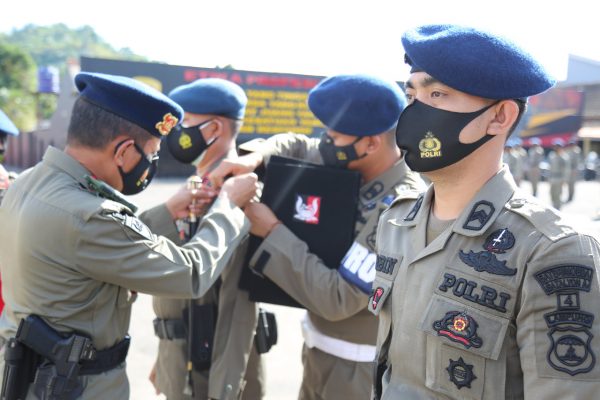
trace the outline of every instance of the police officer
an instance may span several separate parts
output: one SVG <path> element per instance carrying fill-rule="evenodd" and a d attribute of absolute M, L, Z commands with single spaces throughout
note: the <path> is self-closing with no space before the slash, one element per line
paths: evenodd
<path fill-rule="evenodd" d="M 214 172 L 213 177 L 252 169 L 273 155 L 281 155 L 358 171 L 362 176 L 363 184 L 360 190 L 355 240 L 338 269 L 330 269 L 308 249 L 307 245 L 282 224 L 265 204 L 254 203 L 246 208 L 247 217 L 252 221 L 251 233 L 264 238 L 250 262 L 250 267 L 272 280 L 306 308 L 308 312 L 301 324 L 305 341 L 302 356 L 304 374 L 300 390 L 299 399 L 364 399 L 369 396 L 372 362 L 374 358 L 377 322 L 366 308 L 374 271 L 374 242 L 379 214 L 404 190 L 415 190 L 425 188 L 420 178 L 408 169 L 395 142 L 394 135 L 397 119 L 405 104 L 405 99 L 398 85 L 369 75 L 336 75 L 323 80 L 309 92 L 308 105 L 313 114 L 325 125 L 326 131 L 319 140 L 302 135 L 288 134 L 277 135 L 264 141 L 250 142 L 240 147 L 255 152 L 239 159 L 237 164 L 224 162 Z"/>
<path fill-rule="evenodd" d="M 569 202 L 573 200 L 575 192 L 575 185 L 579 177 L 580 167 L 582 162 L 582 158 L 581 149 L 578 145 L 576 139 L 570 139 L 566 147 L 566 152 L 569 159 L 569 163 L 568 188 L 568 197 L 567 201 Z"/>
<path fill-rule="evenodd" d="M 538 184 L 541 178 L 541 172 L 540 165 L 543 160 L 545 156 L 544 151 L 541 145 L 541 140 L 538 138 L 531 138 L 530 141 L 530 147 L 528 151 L 528 177 L 532 187 L 532 192 L 533 196 L 537 196 Z"/>
<path fill-rule="evenodd" d="M 242 391 L 244 399 L 261 399 L 264 394 L 262 371 L 262 363 L 252 344 L 256 324 L 257 306 L 248 300 L 248 293 L 237 289 L 248 241 L 243 240 L 222 274 L 220 283 L 214 286 L 201 298 L 189 300 L 153 297 L 153 305 L 157 318 L 154 322 L 155 333 L 159 338 L 158 358 L 151 379 L 158 392 L 164 393 L 168 399 L 237 399 Z M 236 159 L 236 140 L 242 125 L 247 99 L 243 89 L 234 83 L 218 78 L 205 78 L 175 88 L 168 96 L 184 109 L 182 127 L 167 137 L 167 144 L 170 152 L 179 162 L 196 164 L 198 177 L 204 177 L 217 166 L 223 158 Z M 163 207 L 157 207 L 145 213 L 142 217 L 153 231 L 164 233 L 177 242 L 182 233 L 187 236 L 190 222 L 179 220 L 179 233 L 174 228 L 174 222 L 169 219 Z M 205 363 L 194 363 L 190 383 L 188 377 L 187 363 L 190 357 L 190 350 L 195 355 L 206 344 L 210 350 Z M 216 192 L 206 182 L 196 189 L 202 192 L 207 203 L 214 199 Z M 199 329 L 189 343 L 191 331 L 185 327 L 190 312 Z M 186 385 L 193 384 L 193 394 Z"/>
<path fill-rule="evenodd" d="M 556 211 L 520 190 L 501 161 L 503 146 L 524 110 L 526 98 L 551 88 L 553 81 L 532 57 L 504 38 L 475 29 L 453 25 L 425 25 L 404 33 L 402 40 L 411 72 L 406 85 L 409 103 L 398 122 L 398 141 L 409 167 L 430 177 L 433 183 L 426 192 L 398 198 L 380 218 L 377 241 L 378 269 L 368 307 L 379 316 L 377 397 L 384 399 L 532 399 L 595 398 L 600 388 L 600 367 L 595 363 L 600 349 L 600 324 L 594 316 L 600 305 L 598 278 L 600 244 L 592 237 L 575 232 Z M 440 153 L 428 158 L 418 149 L 425 139 L 438 141 Z"/>
<path fill-rule="evenodd" d="M 124 363 L 129 341 L 127 335 L 132 304 L 138 292 L 175 297 L 199 297 L 207 292 L 231 256 L 232 246 L 236 246 L 249 228 L 240 208 L 256 193 L 256 177 L 249 175 L 225 183 L 209 214 L 205 216 L 195 236 L 183 248 L 154 233 L 133 214 L 135 207 L 121 195 L 141 192 L 151 180 L 155 171 L 161 138 L 169 134 L 182 118 L 182 108 L 161 93 L 133 79 L 105 74 L 81 73 L 74 78 L 80 94 L 73 109 L 64 152 L 50 147 L 39 164 L 22 175 L 9 189 L 0 210 L 0 263 L 5 284 L 5 309 L 0 320 L 0 337 L 7 342 L 2 349 L 5 360 L 0 365 L 5 371 L 4 390 L 18 389 L 10 384 L 23 380 L 24 371 L 35 371 L 35 381 L 29 386 L 27 398 L 127 399 L 130 395 Z M 34 356 L 19 359 L 23 352 Z"/>
<path fill-rule="evenodd" d="M 514 179 L 517 186 L 521 186 L 522 181 L 526 174 L 527 162 L 527 153 L 522 146 L 522 140 L 519 138 L 513 138 L 514 143 L 512 149 L 513 156 L 515 159 L 515 166 L 513 171 L 511 171 Z"/>
<path fill-rule="evenodd" d="M 4 155 L 7 148 L 7 142 L 8 136 L 19 136 L 19 130 L 3 111 L 0 109 L 0 203 L 2 202 L 5 192 L 10 184 L 14 179 L 14 175 L 9 174 L 2 165 L 4 159 Z"/>
<path fill-rule="evenodd" d="M 562 199 L 564 186 L 568 180 L 570 173 L 570 165 L 569 157 L 564 149 L 565 145 L 562 139 L 558 138 L 553 140 L 553 150 L 548 154 L 549 170 L 550 195 L 553 208 L 560 209 L 563 203 Z"/>

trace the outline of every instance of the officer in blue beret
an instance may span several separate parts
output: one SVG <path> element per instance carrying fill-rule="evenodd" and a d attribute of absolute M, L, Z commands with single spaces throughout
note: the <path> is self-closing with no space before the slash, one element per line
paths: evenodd
<path fill-rule="evenodd" d="M 7 148 L 7 142 L 8 136 L 19 136 L 19 130 L 3 111 L 0 109 L 0 204 L 2 200 L 5 192 L 10 184 L 17 175 L 13 173 L 8 173 L 2 165 L 4 159 L 4 155 Z"/>
<path fill-rule="evenodd" d="M 159 337 L 158 359 L 150 377 L 157 391 L 165 394 L 168 399 L 225 399 L 229 397 L 258 400 L 264 395 L 262 362 L 254 347 L 250 348 L 256 327 L 258 307 L 255 303 L 249 301 L 247 292 L 240 292 L 238 285 L 248 242 L 243 240 L 223 272 L 220 285 L 212 288 L 201 298 L 189 300 L 153 297 L 153 307 L 157 317 L 154 321 L 155 334 Z M 220 78 L 205 78 L 177 87 L 169 93 L 169 97 L 183 108 L 184 114 L 181 126 L 175 129 L 167 138 L 168 150 L 179 162 L 196 165 L 196 175 L 189 180 L 198 182 L 196 189 L 201 197 L 197 201 L 204 204 L 201 214 L 178 220 L 180 238 L 174 237 L 175 241 L 188 238 L 197 225 L 194 221 L 205 216 L 208 206 L 216 194 L 205 178 L 226 157 L 231 159 L 237 157 L 236 140 L 242 125 L 247 99 L 243 89 L 235 83 Z M 169 232 L 172 224 L 164 226 L 150 224 L 150 228 L 158 233 Z M 205 362 L 198 362 L 193 355 L 203 351 L 209 353 Z M 201 328 L 195 331 L 182 328 L 188 323 L 185 319 L 193 320 L 192 325 L 198 324 Z M 151 221 L 161 221 L 160 214 L 165 210 L 157 209 Z M 192 371 L 187 370 L 188 360 L 192 360 Z M 243 319 L 230 317 L 233 315 L 245 315 Z"/>
<path fill-rule="evenodd" d="M 0 262 L 6 305 L 0 321 L 0 335 L 2 342 L 3 393 L 10 393 L 10 398 L 128 399 L 129 390 L 125 369 L 125 360 L 129 344 L 128 330 L 132 304 L 138 292 L 174 297 L 190 298 L 204 295 L 211 287 L 229 259 L 231 246 L 236 246 L 249 229 L 241 208 L 256 194 L 256 176 L 248 175 L 228 180 L 197 232 L 185 245 L 180 247 L 165 237 L 154 234 L 134 213 L 137 208 L 122 195 L 138 193 L 148 186 L 155 173 L 161 141 L 178 125 L 183 117 L 183 110 L 165 95 L 131 78 L 93 73 L 80 73 L 74 78 L 79 94 L 73 108 L 64 152 L 50 146 L 41 162 L 21 176 L 9 189 L 0 208 Z M 165 206 L 163 225 L 173 224 L 173 218 L 182 212 L 186 213 L 193 194 L 183 193 Z"/>
<path fill-rule="evenodd" d="M 518 188 L 502 159 L 503 147 L 523 114 L 528 97 L 545 91 L 555 83 L 534 58 L 508 39 L 474 28 L 452 25 L 425 25 L 405 32 L 402 41 L 411 72 L 405 88 L 409 103 L 398 121 L 397 139 L 408 165 L 433 181 L 427 191 L 399 197 L 379 219 L 377 250 L 380 265 L 394 265 L 390 268 L 378 268 L 369 303 L 370 310 L 379 317 L 377 373 L 374 396 L 383 399 L 535 399 L 594 398 L 600 389 L 600 367 L 595 363 L 600 350 L 600 324 L 594 314 L 600 307 L 598 276 L 600 245 L 593 237 L 576 232 L 559 213 Z"/>
<path fill-rule="evenodd" d="M 308 105 L 313 114 L 324 124 L 325 130 L 320 139 L 291 133 L 276 135 L 266 140 L 253 141 L 239 147 L 251 153 L 236 160 L 224 161 L 212 176 L 218 178 L 228 174 L 251 171 L 274 155 L 286 156 L 335 167 L 358 171 L 362 177 L 354 242 L 339 268 L 330 268 L 284 225 L 279 222 L 271 210 L 265 204 L 255 203 L 246 207 L 246 213 L 252 224 L 251 233 L 265 238 L 250 261 L 250 267 L 273 281 L 307 309 L 302 325 L 304 339 L 303 358 L 304 371 L 299 399 L 368 399 L 372 374 L 372 364 L 375 354 L 377 321 L 366 309 L 377 260 L 374 247 L 378 217 L 394 198 L 404 191 L 425 189 L 419 176 L 408 169 L 395 142 L 395 130 L 398 118 L 407 103 L 398 84 L 365 74 L 331 76 L 323 80 L 308 93 Z M 269 260 L 261 264 L 258 259 Z"/>

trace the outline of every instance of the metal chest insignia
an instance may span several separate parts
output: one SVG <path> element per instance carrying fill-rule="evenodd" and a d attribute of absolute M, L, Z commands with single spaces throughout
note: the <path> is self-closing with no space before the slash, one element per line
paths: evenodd
<path fill-rule="evenodd" d="M 433 329 L 437 332 L 439 336 L 443 336 L 455 342 L 460 343 L 467 348 L 473 347 L 478 348 L 482 346 L 483 342 L 481 338 L 477 334 L 478 323 L 473 318 L 464 312 L 458 311 L 448 311 L 442 319 L 438 320 L 433 323 Z"/>
<path fill-rule="evenodd" d="M 515 242 L 515 237 L 506 227 L 495 231 L 487 237 L 483 245 L 485 251 L 477 252 L 471 250 L 467 253 L 460 249 L 459 255 L 460 259 L 466 264 L 479 272 L 487 272 L 491 274 L 498 275 L 511 276 L 516 274 L 517 268 L 510 268 L 506 266 L 506 261 L 499 260 L 495 254 L 502 254 L 514 246 Z"/>
<path fill-rule="evenodd" d="M 473 372 L 473 365 L 467 364 L 461 356 L 457 361 L 449 359 L 449 364 L 446 369 L 449 374 L 449 378 L 452 383 L 454 383 L 459 390 L 463 387 L 471 388 L 471 382 L 475 379 L 477 379 Z"/>

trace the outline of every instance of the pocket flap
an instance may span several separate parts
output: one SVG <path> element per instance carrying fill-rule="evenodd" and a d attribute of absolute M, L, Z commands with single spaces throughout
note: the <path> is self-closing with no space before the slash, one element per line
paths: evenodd
<path fill-rule="evenodd" d="M 468 351 L 486 358 L 497 360 L 499 356 L 509 323 L 509 319 L 503 318 L 469 307 L 436 294 L 434 294 L 428 306 L 420 326 L 421 330 L 435 337 L 447 344 L 454 347 Z"/>

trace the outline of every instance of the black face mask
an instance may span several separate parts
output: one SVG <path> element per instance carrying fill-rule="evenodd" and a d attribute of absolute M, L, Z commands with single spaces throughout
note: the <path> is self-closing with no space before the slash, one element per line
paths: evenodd
<path fill-rule="evenodd" d="M 355 141 L 350 144 L 343 146 L 336 146 L 333 139 L 325 131 L 322 135 L 318 148 L 324 163 L 327 166 L 341 168 L 347 168 L 348 164 L 352 161 L 360 159 L 367 155 L 367 152 L 360 156 L 357 155 L 354 145 L 364 137 L 357 137 Z"/>
<path fill-rule="evenodd" d="M 459 136 L 462 130 L 472 121 L 497 103 L 492 104 L 474 112 L 467 113 L 453 112 L 435 108 L 415 100 L 412 104 L 405 108 L 399 120 L 396 132 L 397 145 L 403 150 L 406 163 L 415 172 L 428 172 L 440 169 L 453 164 L 461 160 L 494 137 L 487 134 L 474 143 L 466 144 L 459 142 Z"/>
<path fill-rule="evenodd" d="M 167 136 L 167 145 L 171 154 L 172 154 L 175 159 L 183 163 L 190 164 L 196 160 L 213 144 L 218 140 L 218 137 L 213 140 L 209 143 L 207 143 L 202 134 L 201 129 L 214 120 L 208 120 L 194 126 L 188 127 L 179 126 L 173 130 L 173 132 Z"/>
<path fill-rule="evenodd" d="M 130 172 L 125 173 L 120 166 L 118 167 L 123 183 L 123 188 L 120 193 L 127 195 L 131 195 L 139 193 L 145 189 L 151 182 L 156 172 L 159 158 L 157 154 L 148 156 L 143 151 L 135 142 L 134 144 L 135 148 L 141 156 L 140 160 Z M 117 149 L 122 142 L 121 143 L 117 145 Z M 146 174 L 145 178 L 142 177 Z"/>

